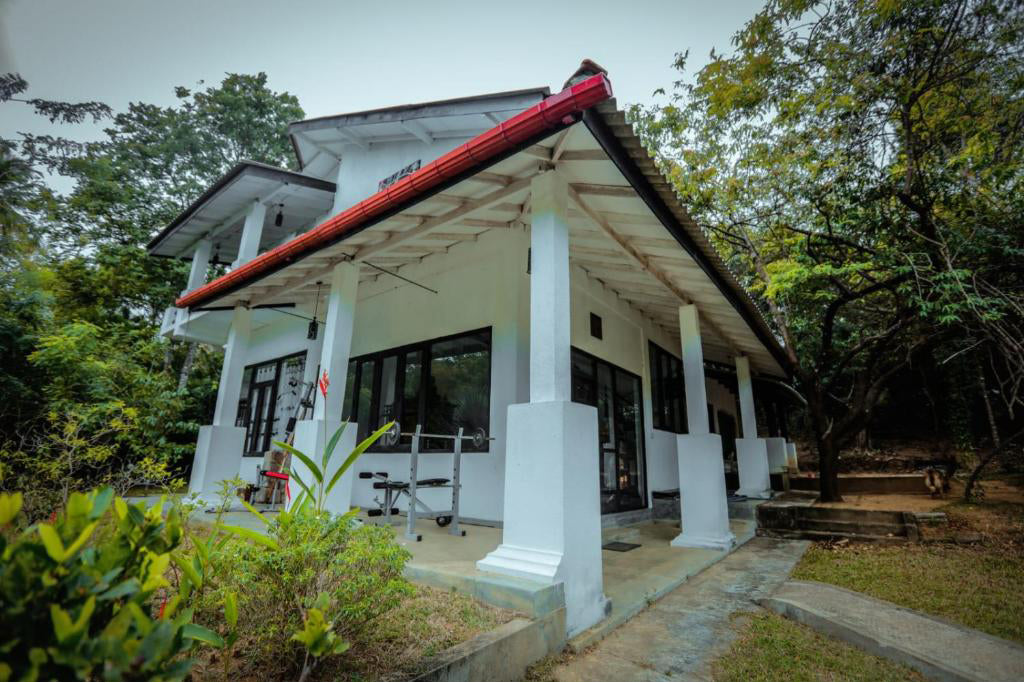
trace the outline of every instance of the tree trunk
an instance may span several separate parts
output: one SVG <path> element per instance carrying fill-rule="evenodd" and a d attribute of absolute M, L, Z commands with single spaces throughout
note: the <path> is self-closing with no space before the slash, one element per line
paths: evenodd
<path fill-rule="evenodd" d="M 808 414 L 811 420 L 818 454 L 820 485 L 820 500 L 824 502 L 838 502 L 842 500 L 839 490 L 838 473 L 838 448 L 832 430 L 833 425 L 825 407 L 825 397 L 821 395 L 820 389 L 808 396 Z"/>
<path fill-rule="evenodd" d="M 177 388 L 180 393 L 187 388 L 187 383 L 191 373 L 197 349 L 197 342 L 191 342 L 188 346 L 187 350 L 179 375 Z"/>
<path fill-rule="evenodd" d="M 838 448 L 830 435 L 825 437 L 816 439 L 819 457 L 820 493 L 820 501 L 825 502 L 842 502 L 839 486 Z"/>
<path fill-rule="evenodd" d="M 1024 434 L 1024 429 L 1021 429 L 1005 440 L 1002 441 L 1000 445 L 995 447 L 985 456 L 980 460 L 971 473 L 965 485 L 964 496 L 964 501 L 971 501 L 973 494 L 973 490 L 984 468 L 999 454 Z"/>
<path fill-rule="evenodd" d="M 1000 446 L 1000 438 L 997 423 L 987 390 L 987 386 L 985 378 L 984 370 L 980 363 L 976 363 L 979 386 L 983 400 L 990 429 L 993 447 L 997 450 Z"/>
<path fill-rule="evenodd" d="M 165 349 L 162 369 L 164 374 L 169 374 L 171 371 L 173 359 L 173 354 L 174 346 L 172 341 L 168 339 Z"/>

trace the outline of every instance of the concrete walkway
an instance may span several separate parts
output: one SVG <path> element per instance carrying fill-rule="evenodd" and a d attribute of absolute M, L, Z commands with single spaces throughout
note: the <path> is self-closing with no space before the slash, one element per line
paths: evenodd
<path fill-rule="evenodd" d="M 766 607 L 828 635 L 847 641 L 873 654 L 891 659 L 915 668 L 927 677 L 938 680 L 1024 681 L 1024 646 L 859 593 L 834 586 L 810 581 L 788 581 L 761 603 Z"/>
<path fill-rule="evenodd" d="M 636 681 L 711 680 L 711 660 L 728 649 L 736 635 L 729 617 L 736 612 L 756 610 L 756 601 L 769 595 L 784 582 L 808 545 L 803 542 L 758 537 L 748 542 L 734 552 L 671 592 L 615 631 L 588 652 L 555 669 L 553 675 L 556 681 Z"/>

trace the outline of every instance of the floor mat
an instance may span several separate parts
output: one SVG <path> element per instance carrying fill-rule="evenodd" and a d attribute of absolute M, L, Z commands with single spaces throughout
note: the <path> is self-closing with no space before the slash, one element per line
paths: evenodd
<path fill-rule="evenodd" d="M 627 552 L 633 549 L 640 547 L 641 544 L 628 543 L 619 541 L 613 541 L 603 545 L 601 549 L 619 552 Z"/>

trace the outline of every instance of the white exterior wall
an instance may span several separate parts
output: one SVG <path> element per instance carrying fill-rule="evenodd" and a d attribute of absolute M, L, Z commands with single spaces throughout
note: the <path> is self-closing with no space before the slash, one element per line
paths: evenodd
<path fill-rule="evenodd" d="M 467 141 L 460 138 L 439 140 L 429 144 L 418 140 L 384 143 L 372 143 L 366 150 L 351 143 L 345 146 L 336 179 L 335 212 L 345 209 L 377 193 L 379 182 L 419 159 L 423 166 Z"/>
<path fill-rule="evenodd" d="M 463 455 L 461 513 L 464 518 L 492 521 L 502 520 L 505 434 L 508 405 L 529 401 L 529 277 L 526 273 L 528 230 L 490 230 L 474 242 L 460 243 L 446 253 L 400 269 L 402 275 L 439 291 L 436 295 L 387 275 L 360 284 L 351 357 L 486 327 L 492 330 L 490 423 L 490 450 L 486 453 L 467 453 Z M 650 503 L 651 491 L 679 488 L 675 434 L 653 428 L 648 355 L 648 340 L 675 354 L 677 344 L 662 327 L 657 326 L 575 266 L 571 270 L 571 345 L 642 377 L 645 447 L 644 487 Z M 316 344 L 306 339 L 307 321 L 280 312 L 269 321 L 254 327 L 244 365 L 251 365 L 312 348 Z M 387 471 L 393 479 L 408 480 L 408 453 L 367 453 L 357 462 L 356 471 Z M 451 454 L 429 453 L 421 455 L 419 477 L 451 477 Z M 722 385 L 708 378 L 709 401 L 718 409 L 736 414 L 735 399 Z M 354 479 L 353 504 L 365 508 L 375 506 L 372 480 Z M 449 507 L 449 489 L 419 490 L 423 500 L 434 509 Z M 253 482 L 260 458 L 242 458 L 240 476 Z M 589 313 L 602 316 L 603 340 L 590 336 Z M 319 353 L 307 354 L 307 363 L 317 364 Z M 312 310 L 297 308 L 290 311 L 311 316 Z M 341 390 L 341 378 L 333 379 L 332 389 Z M 402 425 L 403 430 L 411 431 L 415 425 Z"/>
<path fill-rule="evenodd" d="M 489 453 L 464 453 L 462 464 L 463 486 L 460 499 L 460 515 L 466 518 L 495 521 L 502 519 L 505 433 L 508 405 L 528 401 L 528 357 L 522 354 L 528 347 L 528 298 L 526 266 L 529 233 L 520 230 L 493 230 L 481 236 L 477 242 L 457 244 L 448 254 L 426 259 L 422 264 L 402 268 L 401 274 L 438 291 L 437 295 L 383 274 L 375 283 L 362 283 L 357 307 L 352 357 L 485 327 L 491 327 L 491 384 Z M 367 453 L 357 462 L 356 471 L 386 471 L 393 478 L 408 481 L 409 455 L 401 453 Z M 451 454 L 425 453 L 419 459 L 419 478 L 452 476 Z M 362 507 L 371 507 L 378 492 L 372 489 L 372 480 L 355 479 L 353 503 Z M 433 509 L 449 509 L 450 489 L 421 489 L 417 494 Z M 403 424 L 402 431 L 412 431 L 416 425 Z M 405 497 L 399 507 L 405 509 Z"/>

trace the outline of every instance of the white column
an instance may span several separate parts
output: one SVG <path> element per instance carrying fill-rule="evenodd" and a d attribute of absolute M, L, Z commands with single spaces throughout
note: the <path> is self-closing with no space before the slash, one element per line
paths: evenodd
<path fill-rule="evenodd" d="M 570 291 L 567 205 L 568 199 L 568 186 L 565 178 L 556 172 L 550 171 L 537 177 L 532 184 L 531 251 L 531 289 L 544 295 L 530 297 L 530 402 L 569 401 L 571 384 L 570 369 Z"/>
<path fill-rule="evenodd" d="M 719 435 L 710 433 L 698 309 L 692 304 L 679 307 L 679 316 L 689 433 L 677 436 L 678 459 L 681 505 L 681 521 L 682 533 L 672 541 L 672 546 L 729 549 L 736 541 L 729 527 L 727 497 L 725 485 L 722 443 Z"/>
<path fill-rule="evenodd" d="M 205 283 L 208 270 L 212 246 L 212 240 L 205 238 L 197 242 L 195 251 L 193 255 L 190 272 L 187 283 L 186 291 L 191 291 L 196 289 Z"/>
<path fill-rule="evenodd" d="M 323 337 L 320 348 L 318 383 L 326 371 L 329 384 L 326 397 L 320 392 L 319 385 L 312 419 L 299 421 L 296 427 L 295 447 L 307 455 L 319 466 L 326 444 L 341 425 L 341 415 L 353 334 L 358 288 L 359 264 L 344 262 L 336 265 L 331 272 L 326 317 L 321 333 Z M 332 513 L 341 514 L 348 511 L 351 504 L 353 476 L 358 465 L 354 465 L 339 481 L 329 496 L 327 507 Z M 328 482 L 356 445 L 357 425 L 347 426 L 334 451 L 325 474 Z M 307 484 L 311 484 L 312 474 L 296 459 L 292 459 L 291 467 Z M 291 486 L 292 495 L 297 497 L 299 486 Z M 316 364 L 316 358 L 310 358 L 308 362 Z"/>
<path fill-rule="evenodd" d="M 223 358 L 221 375 L 212 425 L 201 426 L 199 433 L 190 481 L 189 490 L 208 499 L 212 498 L 218 487 L 218 482 L 238 476 L 244 446 L 245 429 L 235 426 L 251 329 L 251 311 L 243 306 L 235 306 Z"/>
<path fill-rule="evenodd" d="M 481 571 L 516 576 L 541 582 L 564 585 L 567 635 L 571 637 L 603 619 L 610 607 L 603 590 L 598 464 L 597 409 L 570 401 L 570 305 L 567 204 L 568 192 L 566 180 L 554 170 L 536 176 L 532 183 L 531 271 L 530 284 L 530 403 L 508 406 L 503 538 L 500 546 L 476 564 Z"/>
<path fill-rule="evenodd" d="M 258 201 L 254 201 L 245 217 L 241 239 L 238 252 L 238 256 L 233 265 L 238 266 L 253 260 L 258 254 L 267 210 L 267 206 Z"/>
<path fill-rule="evenodd" d="M 251 330 L 251 311 L 244 306 L 235 306 L 222 361 L 222 369 L 213 422 L 213 426 L 234 426 L 237 413 L 237 405 L 239 401 L 247 352 Z"/>
<path fill-rule="evenodd" d="M 771 498 L 771 491 L 766 441 L 757 437 L 757 427 L 749 359 L 745 356 L 739 356 L 735 359 L 736 367 L 742 430 L 743 437 L 736 440 L 740 487 L 737 493 L 752 498 Z"/>

